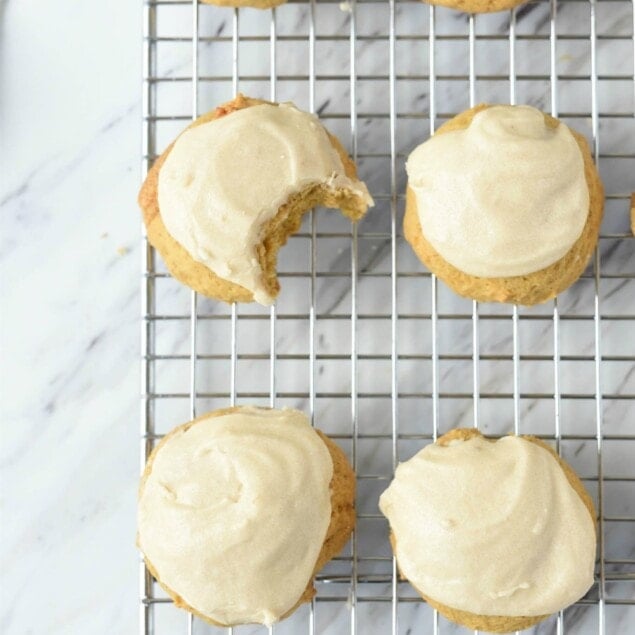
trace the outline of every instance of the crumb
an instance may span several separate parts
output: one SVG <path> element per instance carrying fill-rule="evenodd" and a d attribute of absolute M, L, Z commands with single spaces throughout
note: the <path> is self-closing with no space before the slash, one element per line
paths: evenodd
<path fill-rule="evenodd" d="M 129 251 L 129 248 L 125 246 L 121 246 L 116 249 L 118 255 L 122 256 L 126 255 Z"/>
<path fill-rule="evenodd" d="M 102 238 L 100 239 L 104 239 L 108 237 L 109 236 L 108 232 L 103 232 L 105 233 L 102 233 L 100 237 Z"/>
<path fill-rule="evenodd" d="M 559 61 L 564 62 L 568 62 L 573 61 L 574 57 L 572 55 L 568 54 L 564 54 L 559 56 Z"/>
<path fill-rule="evenodd" d="M 352 6 L 350 2 L 348 1 L 344 1 L 339 3 L 339 9 L 343 12 L 352 13 Z"/>

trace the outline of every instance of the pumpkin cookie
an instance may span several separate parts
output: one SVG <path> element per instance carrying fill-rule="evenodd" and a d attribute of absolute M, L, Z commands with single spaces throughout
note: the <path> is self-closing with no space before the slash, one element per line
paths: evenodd
<path fill-rule="evenodd" d="M 345 454 L 328 437 L 311 427 L 306 416 L 297 410 L 235 407 L 209 413 L 174 429 L 160 442 L 149 457 L 140 483 L 137 542 L 149 570 L 177 605 L 219 627 L 256 622 L 269 625 L 285 617 L 314 596 L 313 576 L 344 547 L 355 525 L 355 476 Z"/>
<path fill-rule="evenodd" d="M 353 221 L 360 219 L 373 202 L 364 184 L 357 179 L 355 166 L 337 139 L 329 134 L 315 116 L 301 111 L 291 104 L 276 104 L 240 96 L 198 119 L 155 161 L 140 191 L 139 200 L 150 243 L 159 251 L 172 275 L 183 283 L 204 295 L 229 302 L 257 302 L 271 305 L 279 291 L 276 268 L 278 250 L 299 227 L 304 213 L 316 205 L 337 208 Z"/>
<path fill-rule="evenodd" d="M 583 272 L 597 244 L 604 203 L 603 187 L 584 137 L 557 120 L 529 106 L 497 106 L 479 105 L 453 118 L 440 128 L 433 137 L 412 152 L 407 163 L 408 181 L 404 234 L 421 261 L 458 294 L 478 300 L 532 305 L 550 300 L 575 282 Z"/>
<path fill-rule="evenodd" d="M 218 6 L 227 7 L 239 7 L 237 8 L 249 7 L 259 9 L 267 9 L 275 7 L 285 3 L 288 0 L 201 0 L 201 2 Z"/>
<path fill-rule="evenodd" d="M 380 509 L 390 522 L 392 546 L 402 574 L 426 601 L 448 619 L 471 629 L 500 633 L 526 629 L 581 598 L 593 583 L 596 543 L 595 512 L 591 498 L 576 474 L 547 444 L 532 436 L 508 436 L 498 440 L 488 440 L 475 429 L 456 429 L 443 436 L 397 468 L 394 480 L 380 498 Z"/>
<path fill-rule="evenodd" d="M 438 5 L 469 13 L 485 13 L 496 12 L 511 9 L 524 3 L 528 0 L 423 0 L 429 4 Z"/>

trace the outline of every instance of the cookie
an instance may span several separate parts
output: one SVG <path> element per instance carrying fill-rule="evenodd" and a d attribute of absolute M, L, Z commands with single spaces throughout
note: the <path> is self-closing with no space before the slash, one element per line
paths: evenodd
<path fill-rule="evenodd" d="M 307 418 L 296 411 L 287 410 L 277 411 L 269 409 L 242 407 L 234 407 L 214 411 L 174 429 L 164 437 L 154 449 L 147 461 L 141 480 L 139 490 L 139 499 L 141 507 L 146 488 L 154 469 L 156 460 L 162 449 L 181 437 L 194 427 L 210 420 L 217 420 L 227 426 L 229 434 L 238 434 L 242 431 L 232 432 L 232 419 L 222 419 L 230 415 L 244 415 L 257 418 L 256 425 L 263 425 L 258 419 L 264 422 L 266 417 L 299 417 L 305 421 L 309 436 L 315 435 L 318 444 L 322 442 L 332 463 L 332 475 L 329 486 L 330 498 L 330 517 L 322 545 L 316 558 L 312 573 L 305 588 L 294 605 L 282 615 L 275 615 L 273 621 L 289 616 L 302 603 L 309 602 L 315 594 L 313 583 L 314 576 L 325 564 L 339 553 L 346 544 L 355 525 L 355 476 L 346 456 L 340 448 L 322 432 L 309 428 Z M 147 568 L 178 607 L 186 610 L 206 621 L 217 626 L 228 626 L 243 622 L 229 621 L 221 621 L 196 609 L 162 578 L 160 568 L 155 565 L 148 555 L 144 554 Z M 196 480 L 193 486 L 190 482 L 180 483 L 179 489 L 173 492 L 180 499 L 192 491 L 198 492 L 198 486 Z M 143 548 L 141 532 L 143 528 L 146 537 L 151 531 L 146 524 L 141 522 L 137 540 L 138 547 Z M 242 476 L 244 485 L 237 487 L 237 504 L 244 488 L 249 488 L 249 474 Z M 250 541 L 250 545 L 240 549 L 237 553 L 246 553 L 259 547 L 255 541 Z M 195 469 L 194 460 L 187 459 L 181 471 Z M 264 427 L 262 440 L 258 445 L 264 447 L 270 440 Z M 273 573 L 266 572 L 267 583 L 272 585 L 276 582 L 272 577 Z M 265 515 L 256 527 L 272 522 Z M 159 552 L 164 559 L 165 540 L 162 539 Z M 273 453 L 269 458 L 265 457 L 265 466 L 269 460 L 276 461 L 279 457 Z M 179 519 L 180 534 L 186 530 L 183 520 Z M 226 452 L 221 443 L 216 442 L 215 446 L 219 447 L 221 452 Z M 208 529 L 204 527 L 200 534 L 201 540 Z M 246 464 L 237 458 L 239 469 Z M 168 483 L 164 486 L 172 493 L 172 487 Z M 198 493 L 197 505 L 201 505 L 200 493 Z M 173 549 L 178 554 L 184 547 L 178 548 Z M 186 506 L 190 502 L 185 500 L 181 504 Z M 291 455 L 290 459 L 297 460 L 298 457 Z M 226 549 L 236 549 L 231 544 Z M 257 458 L 252 465 L 258 466 Z M 232 496 L 228 489 L 226 496 Z M 309 464 L 308 455 L 305 463 Z M 208 575 L 203 578 L 212 579 Z M 305 429 L 302 434 L 308 434 Z M 263 573 L 260 568 L 257 573 Z M 272 470 L 266 467 L 267 471 Z"/>
<path fill-rule="evenodd" d="M 584 163 L 584 174 L 589 193 L 589 208 L 587 220 L 578 239 L 564 256 L 549 266 L 533 273 L 506 277 L 480 277 L 466 273 L 451 264 L 439 254 L 426 238 L 422 230 L 414 191 L 408 186 L 406 197 L 406 208 L 404 222 L 404 235 L 421 261 L 437 276 L 458 294 L 483 302 L 499 302 L 529 305 L 543 303 L 553 298 L 574 283 L 584 271 L 596 247 L 603 213 L 604 196 L 603 187 L 585 138 L 575 131 L 570 130 L 580 149 Z M 448 132 L 466 129 L 476 114 L 490 107 L 484 103 L 456 116 L 438 129 L 435 135 L 442 135 Z M 557 120 L 545 114 L 546 126 L 555 127 L 560 124 Z M 478 241 L 478 235 L 473 238 Z"/>
<path fill-rule="evenodd" d="M 470 13 L 484 13 L 497 12 L 510 9 L 525 3 L 528 0 L 423 0 L 427 3 L 446 7 L 460 11 Z"/>
<path fill-rule="evenodd" d="M 165 219 L 166 211 L 161 212 L 159 205 L 159 187 L 161 171 L 174 147 L 174 143 L 155 161 L 139 193 L 139 201 L 147 231 L 148 240 L 159 252 L 173 277 L 203 295 L 230 303 L 260 301 L 253 291 L 229 279 L 234 273 L 239 280 L 249 264 L 254 270 L 247 273 L 252 276 L 253 286 L 264 296 L 263 305 L 272 303 L 280 288 L 276 274 L 277 255 L 281 246 L 285 244 L 289 236 L 299 230 L 303 214 L 315 206 L 338 208 L 353 221 L 359 220 L 372 202 L 364 185 L 357 180 L 355 165 L 336 138 L 326 132 L 329 151 L 341 161 L 343 173 L 339 179 L 345 186 L 339 187 L 329 182 L 308 184 L 300 191 L 289 196 L 272 217 L 263 222 L 256 239 L 253 258 L 247 257 L 245 245 L 237 245 L 236 254 L 244 254 L 245 263 L 225 263 L 228 274 L 222 275 L 196 259 L 167 229 Z M 186 131 L 247 109 L 271 103 L 238 95 L 235 99 L 200 117 L 190 125 Z M 223 220 L 224 226 L 214 229 L 224 231 L 229 238 L 246 231 L 257 231 L 259 221 L 246 228 L 242 218 L 230 215 Z M 324 134 L 320 125 L 313 117 L 294 109 L 292 113 L 300 113 L 311 118 L 310 124 L 315 134 Z M 188 228 L 194 243 L 202 242 L 201 228 Z M 185 200 L 186 188 L 181 187 L 172 198 L 179 202 Z M 275 170 L 277 159 L 266 159 L 265 164 L 269 170 Z M 225 184 L 221 183 L 215 187 L 222 188 Z M 203 248 L 204 255 L 210 250 Z M 203 196 L 199 192 L 198 201 Z M 196 165 L 189 168 L 195 171 Z"/>
<path fill-rule="evenodd" d="M 468 571 L 473 578 L 475 569 L 483 576 L 480 581 L 483 585 L 487 585 L 490 580 L 490 570 L 491 566 L 496 566 L 497 560 L 487 561 L 487 570 L 482 560 L 483 557 L 481 549 L 490 548 L 490 542 L 484 542 L 483 534 L 478 532 L 482 530 L 474 528 L 474 523 L 478 523 L 479 528 L 489 527 L 486 534 L 488 540 L 494 540 L 502 531 L 504 536 L 509 529 L 506 524 L 517 521 L 521 523 L 521 528 L 518 538 L 515 549 L 522 549 L 523 536 L 527 536 L 527 529 L 522 526 L 527 522 L 534 522 L 535 518 L 532 512 L 528 514 L 527 519 L 519 519 L 518 515 L 508 517 L 508 508 L 504 507 L 499 509 L 497 505 L 492 501 L 499 500 L 493 498 L 489 500 L 486 495 L 491 491 L 488 487 L 482 493 L 483 500 L 467 513 L 472 514 L 473 519 L 466 531 L 461 524 L 465 522 L 465 519 L 453 520 L 450 518 L 446 519 L 442 514 L 438 519 L 436 516 L 432 519 L 425 515 L 419 517 L 416 513 L 420 511 L 417 506 L 417 499 L 411 497 L 407 499 L 412 502 L 414 511 L 412 511 L 412 517 L 419 527 L 437 527 L 436 522 L 447 523 L 444 530 L 438 530 L 443 537 L 438 546 L 436 542 L 430 544 L 435 544 L 435 556 L 434 561 L 440 563 L 436 566 L 445 567 L 449 567 L 446 577 L 438 578 L 438 572 L 431 578 L 432 580 L 441 579 L 445 580 L 450 579 L 454 580 L 454 584 L 461 582 L 462 575 L 461 571 Z M 411 579 L 409 580 L 421 597 L 440 613 L 449 620 L 468 628 L 476 630 L 497 633 L 504 633 L 511 632 L 528 628 L 547 618 L 550 613 L 538 615 L 533 614 L 524 616 L 496 615 L 474 613 L 459 609 L 439 601 L 431 597 L 429 592 L 425 594 Z M 593 553 L 586 553 L 582 559 L 588 561 L 587 563 L 590 567 L 590 574 L 592 578 L 592 571 L 595 559 L 595 539 L 597 530 L 596 525 L 596 512 L 591 498 L 581 481 L 571 467 L 549 446 L 541 440 L 535 437 L 523 435 L 521 438 L 533 444 L 537 445 L 551 455 L 557 462 L 555 469 L 561 469 L 568 483 L 574 491 L 573 496 L 577 495 L 582 503 L 579 512 L 583 518 L 584 510 L 588 511 L 591 521 L 588 528 L 590 533 L 590 537 L 593 543 L 592 546 Z M 455 429 L 442 436 L 437 440 L 435 445 L 446 447 L 454 445 L 460 441 L 465 442 L 475 438 L 484 439 L 483 435 L 476 429 Z M 436 469 L 443 470 L 444 480 L 450 479 L 454 485 L 449 487 L 457 487 L 457 496 L 461 495 L 460 488 L 463 482 L 460 476 L 453 478 L 453 464 L 445 462 L 437 456 L 438 452 L 434 457 L 430 456 L 427 460 L 432 468 L 429 467 L 425 469 Z M 456 536 L 461 536 L 460 540 L 468 540 L 471 549 L 476 550 L 473 556 L 469 556 L 470 560 L 470 565 L 463 560 L 467 557 L 461 547 L 459 551 L 444 553 L 442 544 L 447 546 L 447 540 L 455 541 L 460 538 L 450 538 L 447 536 Z M 433 485 L 431 481 L 426 480 L 424 476 L 428 472 L 416 472 L 419 476 L 416 483 L 418 496 L 425 496 Z M 391 522 L 391 527 L 395 518 L 390 519 L 394 512 L 394 507 L 402 498 L 395 498 L 396 494 L 391 494 L 392 498 L 384 503 L 382 494 L 382 510 L 389 518 Z M 515 562 L 509 563 L 505 561 L 501 561 L 499 569 L 506 572 L 502 576 L 504 580 L 509 577 L 512 581 L 517 573 Z M 443 494 L 443 500 L 448 502 L 443 513 L 451 516 L 455 513 L 454 508 L 450 503 L 451 492 Z M 394 553 L 398 555 L 397 544 L 398 540 L 393 526 L 390 536 L 390 540 Z M 452 561 L 446 564 L 444 560 L 444 555 L 449 556 L 449 553 L 455 554 L 459 553 L 463 554 L 457 562 Z M 573 532 L 574 528 L 570 527 L 565 524 L 560 527 L 561 532 L 560 538 L 570 536 L 569 532 Z M 538 581 L 534 580 L 525 586 L 522 583 L 519 588 L 524 589 L 529 589 L 528 593 L 533 593 L 532 588 Z M 490 516 L 482 517 L 480 515 L 489 513 L 495 514 L 500 512 L 502 520 L 495 518 L 488 520 Z M 506 489 L 501 492 L 492 493 L 492 497 L 497 496 L 501 496 L 504 501 L 508 500 L 505 496 Z M 520 567 L 528 566 L 533 560 L 528 556 L 529 559 L 522 559 Z M 406 477 L 402 474 L 398 477 L 401 479 L 407 478 L 413 480 L 415 473 L 408 472 Z M 555 505 L 564 505 L 558 497 L 554 495 L 555 497 L 551 502 Z M 536 513 L 539 519 L 542 513 L 550 512 L 550 514 L 560 510 L 550 509 L 546 509 L 545 512 Z M 511 590 L 500 594 L 503 597 L 512 596 L 515 591 Z M 511 464 L 503 467 L 503 471 L 516 469 Z M 436 535 L 427 534 L 430 541 L 435 541 L 437 537 Z M 468 534 L 454 534 L 455 531 L 468 532 L 469 538 L 464 537 Z M 480 598 L 482 594 L 486 594 L 484 590 L 479 589 L 477 592 Z M 411 559 L 417 556 L 408 551 L 408 557 Z M 408 544 L 412 546 L 412 536 L 408 536 Z M 540 469 L 540 464 L 534 464 L 533 469 Z M 426 530 L 423 529 L 415 535 L 425 534 Z M 538 598 L 537 602 L 544 602 L 544 600 L 538 596 L 533 596 Z M 502 553 L 509 553 L 503 545 Z M 487 605 L 497 600 L 492 599 L 487 601 Z M 545 538 L 536 538 L 536 540 L 549 540 L 546 536 Z M 428 562 L 429 555 L 428 553 L 423 561 Z M 410 488 L 405 494 L 401 493 L 401 497 L 411 492 Z M 486 457 L 482 457 L 478 462 L 486 460 Z M 522 469 L 529 469 L 524 463 Z M 410 511 L 406 509 L 402 513 L 406 514 Z M 547 520 L 542 522 L 549 522 L 550 515 L 548 515 Z M 499 594 L 495 594 L 492 598 L 498 598 Z M 474 479 L 481 478 L 475 474 Z M 531 480 L 531 475 L 525 478 Z M 553 562 L 549 566 L 556 566 Z M 519 598 L 518 603 L 524 600 Z M 418 455 L 411 460 L 416 460 Z M 473 568 L 463 569 L 468 566 Z M 400 564 L 400 572 L 402 572 L 402 568 Z M 513 584 L 509 580 L 507 584 Z M 491 528 L 488 522 L 492 523 Z M 491 553 L 498 553 L 496 550 Z M 500 485 L 504 488 L 504 483 Z M 572 564 L 569 559 L 568 564 Z M 501 525 L 497 525 L 500 521 Z M 411 462 L 406 462 L 406 465 Z"/>
<path fill-rule="evenodd" d="M 202 3 L 225 7 L 233 7 L 240 8 L 249 7 L 259 9 L 266 9 L 273 8 L 285 3 L 288 0 L 201 0 Z"/>

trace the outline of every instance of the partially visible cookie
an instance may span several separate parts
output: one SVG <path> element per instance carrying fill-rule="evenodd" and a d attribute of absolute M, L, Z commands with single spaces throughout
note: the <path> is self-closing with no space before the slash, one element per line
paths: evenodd
<path fill-rule="evenodd" d="M 422 0 L 429 4 L 444 6 L 453 9 L 469 13 L 483 13 L 496 12 L 511 9 L 528 1 L 526 0 Z"/>
<path fill-rule="evenodd" d="M 245 7 L 249 7 L 259 9 L 269 9 L 278 6 L 287 2 L 287 0 L 202 0 L 200 1 L 206 4 L 210 4 L 225 7 L 236 7 L 240 8 Z"/>

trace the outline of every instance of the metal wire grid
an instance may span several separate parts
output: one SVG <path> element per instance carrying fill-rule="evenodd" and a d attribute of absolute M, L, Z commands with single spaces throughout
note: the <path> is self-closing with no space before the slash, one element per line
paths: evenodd
<path fill-rule="evenodd" d="M 501 402 L 510 400 L 514 407 L 499 431 L 535 432 L 564 452 L 574 442 L 596 469 L 582 475 L 595 494 L 600 514 L 597 584 L 584 600 L 547 622 L 540 632 L 627 633 L 629 616 L 617 628 L 618 610 L 635 603 L 635 547 L 616 553 L 608 539 L 626 541 L 635 529 L 634 472 L 611 474 L 608 463 L 635 450 L 632 373 L 635 367 L 635 322 L 633 245 L 626 223 L 628 191 L 607 186 L 607 217 L 592 268 L 578 285 L 587 285 L 583 301 L 557 301 L 536 311 L 459 302 L 429 273 L 403 265 L 401 226 L 403 195 L 401 125 L 414 120 L 416 137 L 407 139 L 409 150 L 454 113 L 445 111 L 437 93 L 442 82 L 460 83 L 467 93 L 467 106 L 492 98 L 483 87 L 488 81 L 506 84 L 508 102 L 516 104 L 521 81 L 549 82 L 547 110 L 579 127 L 588 121 L 597 163 L 610 162 L 634 174 L 633 111 L 622 98 L 618 110 L 600 107 L 600 89 L 633 80 L 633 62 L 623 58 L 610 73 L 598 72 L 598 42 L 620 42 L 634 52 L 632 29 L 613 24 L 608 30 L 598 30 L 599 3 L 592 0 L 547 1 L 548 33 L 519 32 L 518 19 L 528 7 L 510 11 L 507 33 L 478 29 L 491 18 L 468 15 L 464 34 L 448 33 L 444 27 L 450 12 L 411 2 L 349 2 L 346 31 L 319 32 L 318 13 L 334 9 L 336 3 L 313 0 L 258 14 L 269 33 L 242 34 L 240 23 L 255 12 L 214 8 L 183 0 L 144 2 L 143 174 L 168 140 L 160 138 L 160 124 L 177 122 L 174 131 L 199 114 L 202 87 L 231 86 L 231 96 L 241 89 L 256 96 L 282 99 L 281 82 L 298 82 L 308 95 L 308 110 L 318 111 L 317 84 L 347 80 L 348 108 L 318 109 L 329 127 L 347 124 L 351 152 L 364 176 L 365 161 L 387 160 L 390 188 L 371 191 L 379 206 L 373 213 L 391 218 L 387 228 L 343 227 L 332 217 L 313 210 L 296 238 L 309 250 L 308 270 L 281 273 L 283 287 L 298 281 L 309 286 L 307 308 L 221 307 L 173 285 L 170 289 L 179 301 L 164 311 L 161 285 L 173 284 L 144 237 L 141 329 L 142 357 L 141 465 L 163 432 L 200 411 L 228 404 L 302 405 L 325 428 L 324 404 L 345 403 L 347 427 L 330 432 L 349 452 L 361 487 L 377 493 L 386 486 L 391 474 L 365 471 L 371 442 L 390 469 L 457 422 L 445 405 L 472 402 L 462 416 L 478 427 L 487 425 Z M 398 579 L 395 561 L 383 547 L 360 551 L 364 530 L 382 520 L 376 510 L 358 509 L 358 528 L 349 548 L 317 578 L 318 595 L 310 605 L 269 631 L 280 633 L 402 633 L 415 623 L 422 633 L 456 632 Z M 222 632 L 175 610 L 141 563 L 141 633 Z M 508 74 L 479 74 L 477 47 L 484 42 L 507 44 Z M 559 73 L 559 47 L 568 42 L 590 47 L 589 73 Z M 519 69 L 518 44 L 548 45 L 549 73 Z M 388 108 L 379 112 L 361 112 L 359 93 L 365 81 L 388 84 Z M 359 151 L 359 121 L 388 121 L 387 143 L 368 152 Z M 241 73 L 241 54 L 248 43 L 268 43 L 269 73 Z M 348 73 L 318 70 L 320 44 L 348 46 Z M 285 41 L 307 43 L 306 72 L 284 72 L 278 50 Z M 361 46 L 377 42 L 387 44 L 387 72 L 359 72 Z M 333 240 L 347 243 L 348 271 L 320 269 L 320 247 Z M 590 110 L 561 109 L 561 83 L 588 82 Z M 456 47 L 467 44 L 468 73 L 439 72 L 441 43 Z M 423 111 L 398 111 L 399 85 L 426 83 L 427 103 Z M 350 285 L 350 310 L 320 309 L 322 283 Z M 415 72 L 400 70 L 398 45 L 405 42 L 427 46 L 427 64 Z M 560 32 L 560 16 L 566 4 L 588 7 L 588 32 Z M 189 12 L 189 33 L 159 33 L 160 16 L 170 8 Z M 348 388 L 319 389 L 322 367 L 348 364 Z M 159 47 L 175 43 L 189 47 L 188 67 L 160 65 Z M 203 46 L 231 45 L 231 55 L 214 64 L 212 75 L 201 71 Z M 602 121 L 616 123 L 631 142 L 622 149 L 600 143 Z M 282 13 L 304 10 L 308 33 L 278 33 Z M 551 350 L 545 353 L 540 346 L 527 352 L 523 336 L 537 324 L 550 331 Z M 201 13 L 216 12 L 230 21 L 231 33 L 201 33 Z M 469 325 L 470 350 L 446 353 L 443 346 L 457 334 L 445 326 Z M 162 85 L 176 86 L 181 95 L 189 95 L 190 108 L 170 111 L 159 91 Z M 485 352 L 493 330 L 511 324 L 511 351 Z M 284 364 L 304 365 L 305 387 L 281 388 Z M 511 364 L 511 389 L 489 384 L 488 364 Z M 285 329 L 293 328 L 308 338 L 307 352 L 289 352 L 282 346 Z M 360 21 L 376 10 L 387 11 L 388 32 L 361 30 Z M 548 388 L 521 391 L 526 369 L 535 375 L 534 366 L 553 380 Z M 360 256 L 374 240 L 382 246 L 388 268 L 360 262 Z M 425 19 L 427 29 L 401 33 L 397 23 L 401 10 Z M 368 281 L 385 297 L 382 308 L 367 309 L 359 288 Z M 430 382 L 414 387 L 403 375 L 411 365 L 427 365 Z M 378 390 L 365 381 L 369 364 L 377 364 L 390 380 Z M 325 322 L 346 333 L 335 353 L 323 340 Z M 605 506 L 609 486 L 625 499 L 626 513 L 618 514 Z M 240 352 L 247 331 L 268 344 L 268 351 Z M 229 350 L 200 352 L 206 336 L 217 331 Z M 266 389 L 240 388 L 243 373 L 258 373 L 266 378 Z M 388 348 L 366 352 L 361 350 L 368 337 L 387 340 Z M 569 347 L 572 328 L 590 343 L 591 349 Z M 426 335 L 405 353 L 401 344 L 413 336 L 412 324 Z M 369 414 L 389 418 L 389 430 L 373 428 Z M 575 380 L 591 369 L 590 388 L 576 389 Z M 531 403 L 549 422 L 542 428 L 531 415 Z M 210 377 L 203 384 L 199 366 L 212 362 Z M 567 423 L 579 416 L 594 420 L 592 427 Z M 205 94 L 203 111 L 223 100 Z M 448 365 L 461 379 L 447 387 Z M 239 627 L 225 632 L 264 632 L 265 628 Z M 419 425 L 421 407 L 431 425 Z M 613 293 L 631 300 L 616 306 Z M 578 627 L 580 612 L 593 615 Z M 419 300 L 402 304 L 404 295 Z M 615 403 L 617 415 L 606 416 Z"/>

